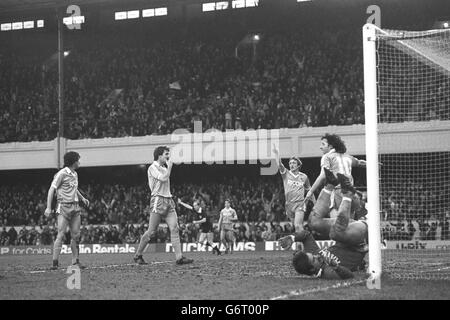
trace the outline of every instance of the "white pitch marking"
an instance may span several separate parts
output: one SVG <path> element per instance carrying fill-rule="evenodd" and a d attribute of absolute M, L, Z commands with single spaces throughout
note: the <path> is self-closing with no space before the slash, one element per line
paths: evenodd
<path fill-rule="evenodd" d="M 86 270 L 97 269 L 104 269 L 118 267 L 130 266 L 137 265 L 136 263 L 129 263 L 127 264 L 117 264 L 100 266 L 96 266 L 86 267 L 85 271 Z M 16 270 L 18 271 L 12 270 L 6 270 L 2 272 L 9 273 L 13 273 L 17 272 L 18 273 L 22 272 L 26 274 L 30 274 L 45 273 L 52 271 L 53 270 L 36 270 L 32 271 L 26 270 Z M 161 264 L 172 263 L 172 261 L 155 261 L 153 262 L 149 262 L 148 265 L 154 265 Z M 64 268 L 60 268 L 57 270 L 67 270 Z"/>
<path fill-rule="evenodd" d="M 327 291 L 330 289 L 342 288 L 346 287 L 365 282 L 367 280 L 365 279 L 361 280 L 358 280 L 341 282 L 333 285 L 331 286 L 321 287 L 317 287 L 312 289 L 304 290 L 300 290 L 302 289 L 292 291 L 287 294 L 271 298 L 269 299 L 272 300 L 280 300 L 295 296 L 301 296 L 307 294 L 315 293 L 320 292 Z"/>

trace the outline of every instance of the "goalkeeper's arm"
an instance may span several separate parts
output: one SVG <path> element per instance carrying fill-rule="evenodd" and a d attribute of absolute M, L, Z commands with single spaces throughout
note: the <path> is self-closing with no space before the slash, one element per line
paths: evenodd
<path fill-rule="evenodd" d="M 326 265 L 322 270 L 321 276 L 320 277 L 324 279 L 331 280 L 337 280 L 341 279 L 342 280 L 354 278 L 354 274 L 347 268 L 342 266 L 334 266 Z"/>

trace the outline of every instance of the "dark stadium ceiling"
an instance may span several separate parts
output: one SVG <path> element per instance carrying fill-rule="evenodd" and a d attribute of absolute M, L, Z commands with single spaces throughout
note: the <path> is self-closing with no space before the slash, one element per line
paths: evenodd
<path fill-rule="evenodd" d="M 0 0 L 0 12 L 2 15 L 9 12 L 27 11 L 36 10 L 47 9 L 51 9 L 59 7 L 65 7 L 72 4 L 83 5 L 116 5 L 121 4 L 140 3 L 144 3 L 148 4 L 153 2 L 158 3 L 164 2 L 168 3 L 177 1 L 169 0 L 162 1 L 160 0 L 138 0 L 134 1 L 130 0 Z"/>
<path fill-rule="evenodd" d="M 142 4 L 157 3 L 166 5 L 172 3 L 194 3 L 211 2 L 216 0 L 0 0 L 0 15 L 2 15 L 13 12 L 28 11 L 47 9 L 54 9 L 54 8 L 67 6 L 72 4 L 81 5 L 101 5 L 99 6 L 117 5 Z M 324 4 L 329 3 L 335 5 L 342 6 L 355 5 L 359 2 L 369 1 L 367 0 L 312 0 L 316 3 Z M 284 3 L 295 2 L 295 0 L 259 0 L 264 3 Z M 387 2 L 391 0 L 383 0 Z"/>

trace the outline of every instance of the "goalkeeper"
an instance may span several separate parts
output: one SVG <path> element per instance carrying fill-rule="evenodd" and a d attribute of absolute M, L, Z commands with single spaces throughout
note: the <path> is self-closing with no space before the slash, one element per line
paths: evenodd
<path fill-rule="evenodd" d="M 340 183 L 342 188 L 343 196 L 338 212 L 337 218 L 328 220 L 327 224 L 332 221 L 329 234 L 331 239 L 337 241 L 334 245 L 328 248 L 320 250 L 311 232 L 306 229 L 293 235 L 284 237 L 279 240 L 280 245 L 284 249 L 290 248 L 294 241 L 303 243 L 304 249 L 296 252 L 293 258 L 293 266 L 298 273 L 326 279 L 347 279 L 355 277 L 352 272 L 364 269 L 365 263 L 364 258 L 367 252 L 367 224 L 363 221 L 355 221 L 350 219 L 350 212 L 352 199 L 356 191 L 347 176 L 338 173 L 337 178 L 332 174 L 327 174 L 327 183 L 335 185 Z"/>

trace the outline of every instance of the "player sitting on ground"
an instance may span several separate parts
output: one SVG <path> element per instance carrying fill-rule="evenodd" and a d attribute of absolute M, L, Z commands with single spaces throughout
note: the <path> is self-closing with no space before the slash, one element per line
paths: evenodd
<path fill-rule="evenodd" d="M 80 166 L 80 155 L 76 152 L 71 151 L 64 154 L 64 167 L 55 175 L 48 192 L 47 203 L 47 207 L 44 214 L 47 218 L 52 211 L 51 207 L 54 195 L 56 191 L 57 199 L 57 204 L 56 213 L 58 214 L 57 223 L 58 234 L 54 243 L 53 258 L 53 264 L 50 270 L 56 270 L 58 267 L 58 261 L 61 249 L 63 236 L 69 226 L 71 236 L 72 264 L 84 268 L 79 262 L 79 248 L 78 244 L 80 235 L 81 217 L 80 215 L 81 211 L 79 204 L 81 200 L 85 207 L 89 207 L 89 201 L 81 195 L 78 189 L 78 176 L 76 171 Z"/>
<path fill-rule="evenodd" d="M 213 244 L 213 226 L 208 215 L 199 204 L 199 201 L 194 201 L 192 206 L 181 201 L 181 199 L 178 199 L 178 203 L 188 209 L 193 211 L 196 216 L 196 220 L 193 221 L 194 224 L 200 224 L 200 235 L 198 241 L 199 244 L 205 245 L 213 249 L 213 254 L 217 253 L 219 256 L 221 253 L 218 247 Z"/>
<path fill-rule="evenodd" d="M 231 206 L 230 200 L 226 199 L 225 202 L 225 208 L 221 209 L 218 225 L 220 233 L 220 237 L 221 243 L 223 243 L 226 249 L 224 253 L 233 253 L 233 246 L 235 239 L 233 226 L 233 222 L 238 220 L 237 215 L 235 210 Z"/>
<path fill-rule="evenodd" d="M 285 249 L 291 247 L 294 241 L 302 242 L 305 249 L 295 252 L 293 260 L 293 266 L 298 273 L 328 279 L 346 279 L 354 277 L 352 271 L 360 270 L 364 268 L 364 258 L 367 252 L 367 241 L 368 229 L 367 224 L 363 221 L 352 221 L 350 218 L 350 210 L 353 197 L 356 191 L 353 187 L 348 177 L 338 173 L 338 179 L 331 173 L 332 176 L 327 175 L 327 186 L 332 188 L 339 183 L 341 184 L 343 196 L 338 212 L 337 218 L 328 220 L 334 220 L 329 230 L 329 237 L 336 242 L 333 246 L 320 250 L 312 234 L 309 230 L 304 230 L 295 234 L 281 238 L 279 241 L 280 246 Z"/>
<path fill-rule="evenodd" d="M 305 216 L 305 193 L 309 191 L 311 187 L 309 179 L 306 174 L 299 171 L 302 165 L 301 160 L 297 157 L 292 157 L 289 161 L 289 166 L 290 170 L 287 170 L 284 166 L 279 155 L 277 148 L 273 145 L 273 151 L 278 161 L 280 174 L 282 178 L 285 192 L 285 201 L 286 215 L 294 225 L 296 232 L 303 230 L 303 222 L 306 221 Z M 314 201 L 314 196 L 309 197 Z"/>
<path fill-rule="evenodd" d="M 320 148 L 323 153 L 321 160 L 321 172 L 306 196 L 306 200 L 312 198 L 315 192 L 326 180 L 324 168 L 335 174 L 339 173 L 347 177 L 353 186 L 352 167 L 365 167 L 366 163 L 364 160 L 360 160 L 346 153 L 346 147 L 340 136 L 333 134 L 325 134 L 322 138 Z M 319 196 L 308 223 L 311 229 L 315 231 L 317 236 L 326 238 L 328 234 L 327 230 L 320 229 L 322 219 L 332 217 L 331 212 L 336 212 L 340 205 L 342 197 L 341 187 L 338 185 L 331 190 L 322 189 L 320 196 L 323 192 L 329 195 L 328 197 Z M 351 212 L 352 216 L 363 209 L 361 205 L 358 197 L 354 195 L 352 199 L 352 205 Z"/>

